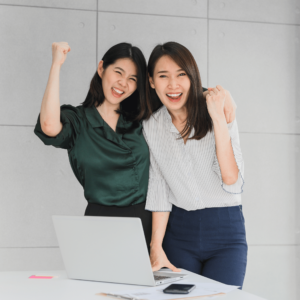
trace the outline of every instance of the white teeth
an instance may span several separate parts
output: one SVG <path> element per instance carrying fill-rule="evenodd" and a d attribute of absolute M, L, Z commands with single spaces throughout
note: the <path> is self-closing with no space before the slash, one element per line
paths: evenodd
<path fill-rule="evenodd" d="M 113 88 L 113 90 L 119 94 L 123 94 L 125 92 L 115 89 L 117 88 Z"/>
<path fill-rule="evenodd" d="M 183 93 L 179 93 L 177 94 L 167 94 L 167 96 L 172 97 L 177 97 L 181 95 Z"/>

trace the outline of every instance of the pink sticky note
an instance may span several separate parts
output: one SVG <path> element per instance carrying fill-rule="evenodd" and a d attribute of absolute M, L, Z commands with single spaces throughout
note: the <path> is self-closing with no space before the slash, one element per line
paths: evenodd
<path fill-rule="evenodd" d="M 52 276 L 39 276 L 33 275 L 28 278 L 30 279 L 51 279 L 54 277 Z"/>

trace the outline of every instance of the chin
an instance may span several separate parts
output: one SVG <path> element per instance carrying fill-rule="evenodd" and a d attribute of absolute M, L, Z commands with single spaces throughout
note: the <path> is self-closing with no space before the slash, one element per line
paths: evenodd
<path fill-rule="evenodd" d="M 165 103 L 165 105 L 168 109 L 175 110 L 179 110 L 184 107 L 185 103 L 186 102 L 180 101 L 176 103 L 174 103 L 168 100 L 167 105 Z"/>
<path fill-rule="evenodd" d="M 126 99 L 107 99 L 108 102 L 113 105 L 116 105 L 120 103 L 124 100 Z"/>

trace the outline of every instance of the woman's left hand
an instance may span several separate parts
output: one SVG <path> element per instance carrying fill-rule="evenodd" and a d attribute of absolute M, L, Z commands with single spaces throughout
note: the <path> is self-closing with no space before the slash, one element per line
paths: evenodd
<path fill-rule="evenodd" d="M 226 92 L 223 88 L 222 86 L 218 85 L 214 88 L 209 89 L 209 92 L 206 97 L 206 100 L 208 111 L 213 121 L 215 120 L 219 120 L 225 118 L 224 109 L 225 100 L 226 96 Z"/>
<path fill-rule="evenodd" d="M 231 123 L 235 118 L 236 112 L 236 108 L 237 108 L 236 104 L 231 96 L 230 92 L 229 91 L 222 88 L 223 87 L 219 85 L 215 88 L 208 88 L 208 91 L 205 91 L 203 94 L 206 99 L 207 99 L 207 94 L 208 96 L 211 91 L 214 92 L 216 89 L 218 93 L 220 88 L 221 89 L 226 93 L 225 97 L 225 101 L 223 107 L 223 112 L 225 116 L 226 120 L 227 123 Z"/>

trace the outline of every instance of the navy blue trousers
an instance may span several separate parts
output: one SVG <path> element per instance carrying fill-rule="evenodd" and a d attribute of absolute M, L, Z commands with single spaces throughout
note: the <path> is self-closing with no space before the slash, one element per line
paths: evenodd
<path fill-rule="evenodd" d="M 247 260 L 247 254 L 248 248 L 246 238 L 244 219 L 242 211 L 242 206 L 238 206 L 214 208 L 209 208 L 192 211 L 187 211 L 173 205 L 166 231 L 163 243 L 163 247 L 166 254 L 171 263 L 177 267 L 185 269 L 223 283 L 242 287 L 245 275 Z"/>

